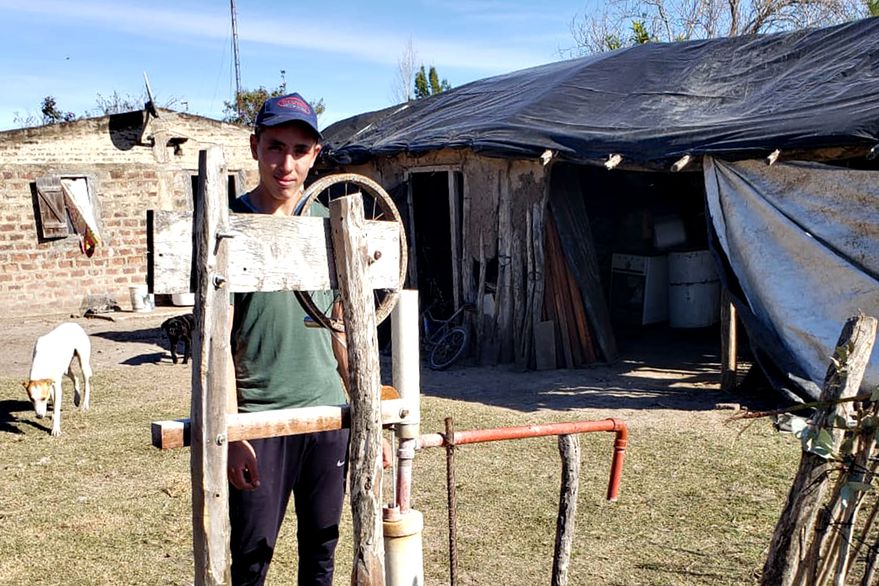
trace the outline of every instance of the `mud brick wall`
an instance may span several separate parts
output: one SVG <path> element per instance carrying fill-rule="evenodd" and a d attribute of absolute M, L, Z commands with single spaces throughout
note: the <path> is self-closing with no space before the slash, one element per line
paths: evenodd
<path fill-rule="evenodd" d="M 146 283 L 147 265 L 146 215 L 148 209 L 193 210 L 192 176 L 197 174 L 199 150 L 214 144 L 223 146 L 226 163 L 240 193 L 257 182 L 256 167 L 250 153 L 247 129 L 195 116 L 161 110 L 158 120 L 137 112 L 0 133 L 0 308 L 5 316 L 45 315 L 63 313 L 80 314 L 89 298 L 111 297 L 124 309 L 130 309 L 129 286 Z M 35 181 L 47 175 L 88 178 L 94 196 L 103 242 L 90 258 L 81 252 L 79 238 L 73 231 L 65 238 L 43 239 L 38 227 L 39 213 Z"/>

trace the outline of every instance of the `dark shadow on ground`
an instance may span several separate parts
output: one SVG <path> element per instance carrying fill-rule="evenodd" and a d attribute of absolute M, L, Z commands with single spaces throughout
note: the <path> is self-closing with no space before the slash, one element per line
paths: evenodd
<path fill-rule="evenodd" d="M 33 415 L 33 408 L 30 402 L 25 400 L 20 400 L 8 399 L 0 401 L 0 433 L 22 434 L 21 425 L 29 425 L 38 429 L 48 432 L 50 428 L 37 423 L 30 419 L 23 419 L 17 416 L 17 414 L 30 412 Z"/>
<path fill-rule="evenodd" d="M 720 392 L 718 385 L 720 377 L 719 331 L 716 327 L 697 330 L 676 330 L 665 327 L 644 329 L 619 339 L 620 355 L 612 364 L 599 364 L 585 368 L 514 372 L 516 367 L 509 365 L 487 367 L 456 365 L 446 371 L 432 371 L 422 363 L 421 374 L 422 393 L 428 396 L 475 402 L 527 412 L 546 409 L 557 410 L 596 409 L 637 409 L 714 410 L 718 403 L 736 403 L 750 410 L 771 409 L 780 406 L 780 399 L 770 388 L 758 389 L 739 388 L 732 392 Z M 745 368 L 740 366 L 739 380 L 743 380 Z"/>
<path fill-rule="evenodd" d="M 170 364 L 172 364 L 170 354 L 163 352 L 143 354 L 137 356 L 133 356 L 121 362 L 120 364 L 132 366 L 136 366 L 146 364 L 159 364 L 165 360 Z"/>
<path fill-rule="evenodd" d="M 99 337 L 109 340 L 122 343 L 130 342 L 145 343 L 154 343 L 160 346 L 164 346 L 167 342 L 163 332 L 159 327 L 153 328 L 145 328 L 137 330 L 115 331 L 92 332 L 90 336 Z"/>

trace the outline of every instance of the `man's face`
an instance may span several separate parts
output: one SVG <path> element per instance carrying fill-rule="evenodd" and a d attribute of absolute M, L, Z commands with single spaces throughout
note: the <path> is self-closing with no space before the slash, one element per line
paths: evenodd
<path fill-rule="evenodd" d="M 280 206 L 291 201 L 293 206 L 299 198 L 306 177 L 320 150 L 320 146 L 313 135 L 303 127 L 294 124 L 275 127 L 264 127 L 258 136 L 251 135 L 251 148 L 253 157 L 258 161 L 260 184 L 265 196 L 275 200 Z"/>

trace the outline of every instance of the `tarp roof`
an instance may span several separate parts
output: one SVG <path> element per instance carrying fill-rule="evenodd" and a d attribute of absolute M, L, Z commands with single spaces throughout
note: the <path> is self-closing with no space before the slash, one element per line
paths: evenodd
<path fill-rule="evenodd" d="M 333 163 L 348 164 L 405 152 L 415 154 L 443 148 L 467 148 L 490 156 L 533 158 L 552 148 L 562 160 L 596 163 L 615 153 L 632 162 L 655 163 L 689 154 L 767 153 L 776 150 L 876 144 L 879 136 L 879 17 L 828 28 L 776 34 L 673 43 L 652 43 L 571 60 L 562 61 L 473 82 L 435 96 L 340 121 L 326 128 L 324 156 Z"/>

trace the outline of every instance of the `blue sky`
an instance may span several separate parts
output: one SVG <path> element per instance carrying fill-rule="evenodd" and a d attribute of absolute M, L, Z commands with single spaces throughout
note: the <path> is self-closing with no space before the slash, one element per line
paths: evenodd
<path fill-rule="evenodd" d="M 571 19 L 584 11 L 587 0 L 391 0 L 383 2 L 236 0 L 242 84 L 245 88 L 277 87 L 284 69 L 288 88 L 311 100 L 323 98 L 327 109 L 320 122 L 323 126 L 352 115 L 393 105 L 398 62 L 410 40 L 419 62 L 433 66 L 455 87 L 474 80 L 561 59 L 564 51 L 572 47 Z M 222 118 L 223 104 L 234 92 L 229 1 L 225 0 L 0 0 L 0 131 L 16 127 L 15 119 L 38 114 L 43 97 L 53 95 L 60 109 L 78 114 L 96 110 L 96 94 L 140 96 L 146 71 L 159 104 L 176 99 L 175 109 L 212 117 Z"/>

